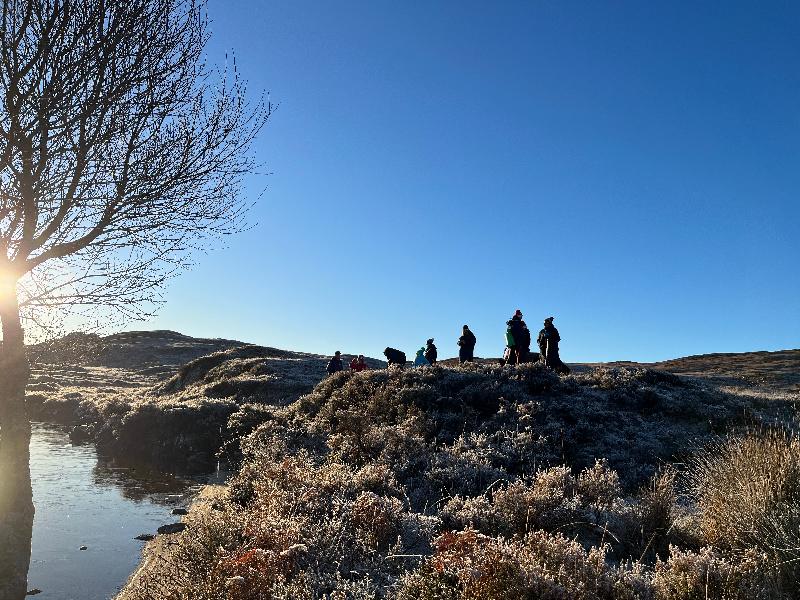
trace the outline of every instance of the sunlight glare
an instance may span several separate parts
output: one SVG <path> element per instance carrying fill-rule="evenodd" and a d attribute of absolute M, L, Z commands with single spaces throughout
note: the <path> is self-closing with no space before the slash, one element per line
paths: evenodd
<path fill-rule="evenodd" d="M 7 297 L 16 293 L 16 285 L 17 279 L 9 268 L 0 267 L 0 301 L 6 299 Z"/>

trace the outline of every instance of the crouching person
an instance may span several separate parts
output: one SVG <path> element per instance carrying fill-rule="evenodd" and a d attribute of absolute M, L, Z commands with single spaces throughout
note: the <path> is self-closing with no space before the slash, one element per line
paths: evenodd
<path fill-rule="evenodd" d="M 406 361 L 406 357 L 405 353 L 399 350 L 393 348 L 387 347 L 384 351 L 384 355 L 387 360 L 387 366 L 390 367 L 393 365 L 399 366 L 399 368 L 404 368 Z"/>
<path fill-rule="evenodd" d="M 368 366 L 365 361 L 365 357 L 363 355 L 359 355 L 353 358 L 350 363 L 350 367 L 351 371 L 356 372 L 360 372 L 368 369 Z"/>

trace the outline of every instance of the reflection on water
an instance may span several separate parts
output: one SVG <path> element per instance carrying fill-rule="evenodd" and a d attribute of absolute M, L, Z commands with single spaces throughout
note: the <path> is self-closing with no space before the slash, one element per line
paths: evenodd
<path fill-rule="evenodd" d="M 142 543 L 132 538 L 142 533 L 154 533 L 158 526 L 181 519 L 171 515 L 171 508 L 186 505 L 203 484 L 199 478 L 182 478 L 149 469 L 119 464 L 97 456 L 93 445 L 72 446 L 66 430 L 50 425 L 34 424 L 31 445 L 31 472 L 36 513 L 34 523 L 28 588 L 42 589 L 36 599 L 71 600 L 103 600 L 114 595 L 137 565 Z"/>

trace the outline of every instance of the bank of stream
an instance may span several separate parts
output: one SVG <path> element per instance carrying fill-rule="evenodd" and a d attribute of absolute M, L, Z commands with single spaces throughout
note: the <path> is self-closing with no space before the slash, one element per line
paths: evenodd
<path fill-rule="evenodd" d="M 180 521 L 180 517 L 172 514 L 172 509 L 186 507 L 203 485 L 224 480 L 225 473 L 219 472 L 200 477 L 179 476 L 138 466 L 123 465 L 99 455 L 93 445 L 74 446 L 70 441 L 67 428 L 38 423 L 33 426 L 31 446 L 31 471 L 36 512 L 32 541 L 32 556 L 29 574 L 28 590 L 42 590 L 35 598 L 45 600 L 103 600 L 114 596 L 137 566 L 143 542 L 133 538 L 141 534 L 155 534 L 158 526 Z"/>

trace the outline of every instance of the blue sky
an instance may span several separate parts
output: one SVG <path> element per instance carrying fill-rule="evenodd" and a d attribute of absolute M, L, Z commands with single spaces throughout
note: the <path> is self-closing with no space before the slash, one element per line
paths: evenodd
<path fill-rule="evenodd" d="M 519 307 L 532 329 L 551 314 L 562 335 L 562 356 L 566 361 L 655 360 L 700 353 L 800 347 L 800 246 L 797 233 L 800 219 L 800 7 L 797 3 L 487 2 L 257 2 L 210 0 L 213 38 L 207 49 L 209 61 L 220 63 L 231 49 L 254 95 L 265 89 L 279 106 L 254 149 L 270 175 L 253 174 L 245 192 L 253 199 L 266 188 L 250 219 L 258 225 L 231 240 L 228 247 L 198 258 L 198 266 L 171 283 L 159 317 L 131 328 L 170 328 L 192 335 L 235 338 L 294 350 L 379 354 L 388 344 L 410 353 L 434 336 L 443 356 L 454 355 L 461 325 L 468 322 L 478 338 L 476 355 L 497 357 L 503 350 L 505 321 Z"/>

